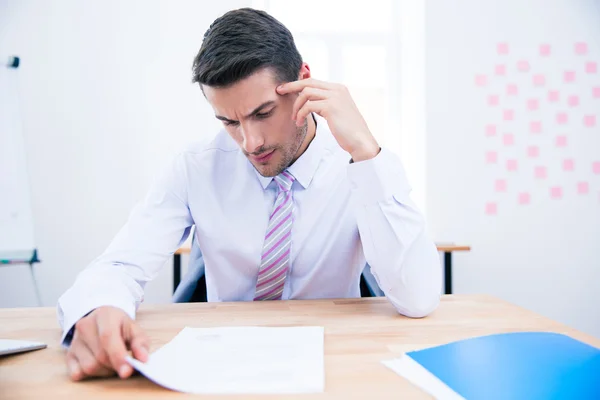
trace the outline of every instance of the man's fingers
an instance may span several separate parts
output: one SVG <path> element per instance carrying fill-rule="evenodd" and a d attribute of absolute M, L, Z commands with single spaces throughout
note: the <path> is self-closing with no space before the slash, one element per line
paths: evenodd
<path fill-rule="evenodd" d="M 302 106 L 309 100 L 313 101 L 326 99 L 328 96 L 328 92 L 327 90 L 310 87 L 307 87 L 301 91 L 297 99 L 295 100 L 292 111 L 292 119 L 297 119 L 297 113 Z"/>
<path fill-rule="evenodd" d="M 80 368 L 84 376 L 96 376 L 101 377 L 113 375 L 114 371 L 110 368 L 103 365 L 98 361 L 92 352 L 83 340 L 79 340 L 72 343 L 72 350 Z"/>
<path fill-rule="evenodd" d="M 105 349 L 100 341 L 99 335 L 97 329 L 96 323 L 94 321 L 93 326 L 94 332 L 81 330 L 81 332 L 76 331 L 74 340 L 78 338 L 82 340 L 87 347 L 91 352 L 97 361 L 103 366 L 109 369 L 113 369 L 111 363 L 111 362 Z"/>
<path fill-rule="evenodd" d="M 124 335 L 127 343 L 128 343 L 133 355 L 133 357 L 137 359 L 142 362 L 146 362 L 148 358 L 149 349 L 150 341 L 148 337 L 144 332 L 138 325 L 133 322 L 125 325 L 124 328 Z"/>
<path fill-rule="evenodd" d="M 88 348 L 82 340 L 74 340 L 69 349 L 67 356 L 67 365 L 71 379 L 77 381 L 84 379 L 86 377 L 104 377 L 114 375 L 114 371 L 110 368 L 108 368 L 99 363 L 89 348 Z"/>
<path fill-rule="evenodd" d="M 148 352 L 147 345 L 146 345 L 139 339 L 134 339 L 134 340 L 130 346 L 132 353 L 133 357 L 138 360 L 144 363 L 148 361 Z"/>
<path fill-rule="evenodd" d="M 132 369 L 126 361 L 127 351 L 124 337 L 122 335 L 122 325 L 126 322 L 121 318 L 107 318 L 105 319 L 97 318 L 98 333 L 101 345 L 107 354 L 112 368 L 118 373 L 121 378 L 125 378 L 131 375 Z"/>
<path fill-rule="evenodd" d="M 84 376 L 78 361 L 75 355 L 71 352 L 69 352 L 66 359 L 67 361 L 67 367 L 69 374 L 70 378 L 74 381 L 78 381 L 82 379 L 83 379 Z"/>
<path fill-rule="evenodd" d="M 290 93 L 303 91 L 302 90 L 307 87 L 311 87 L 325 90 L 330 89 L 334 87 L 331 83 L 316 80 L 312 78 L 303 79 L 291 82 L 285 83 L 277 87 L 277 91 L 280 95 L 284 95 Z"/>
<path fill-rule="evenodd" d="M 314 101 L 308 100 L 302 107 L 298 112 L 296 123 L 297 126 L 302 126 L 302 125 L 307 117 L 311 112 L 315 112 L 320 115 L 324 117 L 323 113 L 324 107 L 326 101 L 322 100 Z"/>
<path fill-rule="evenodd" d="M 146 362 L 148 358 L 149 340 L 145 333 L 142 330 L 134 321 L 128 319 L 123 322 L 121 333 L 126 345 L 132 350 L 133 357 L 143 362 Z M 128 364 L 120 366 L 119 374 L 121 378 L 127 378 L 132 375 L 134 371 L 132 366 Z"/>
<path fill-rule="evenodd" d="M 126 362 L 120 367 L 120 368 L 118 372 L 119 377 L 122 379 L 126 379 L 133 375 L 134 370 L 132 366 Z"/>

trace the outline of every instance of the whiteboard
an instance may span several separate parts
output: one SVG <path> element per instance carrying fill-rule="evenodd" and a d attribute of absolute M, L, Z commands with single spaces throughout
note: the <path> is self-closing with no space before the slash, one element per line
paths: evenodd
<path fill-rule="evenodd" d="M 15 259 L 31 259 L 35 248 L 33 220 L 29 180 L 27 172 L 27 166 L 24 140 L 22 132 L 21 116 L 19 111 L 20 99 L 18 88 L 18 68 L 12 68 L 1 64 L 0 69 L 0 260 Z"/>

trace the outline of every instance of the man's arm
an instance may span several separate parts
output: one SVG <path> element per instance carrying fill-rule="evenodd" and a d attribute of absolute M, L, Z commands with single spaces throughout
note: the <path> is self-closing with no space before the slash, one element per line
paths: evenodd
<path fill-rule="evenodd" d="M 79 320 L 96 308 L 103 306 L 111 306 L 124 310 L 133 320 L 137 308 L 143 300 L 144 288 L 145 284 L 156 276 L 167 260 L 173 253 L 187 238 L 193 222 L 188 206 L 184 155 L 179 155 L 174 160 L 158 178 L 143 201 L 134 208 L 127 222 L 107 248 L 105 252 L 78 275 L 74 284 L 58 300 L 58 318 L 63 331 L 63 345 L 69 345 L 73 333 L 72 329 Z"/>
<path fill-rule="evenodd" d="M 357 212 L 358 229 L 366 258 L 381 288 L 392 303 L 401 314 L 412 317 L 422 317 L 433 311 L 439 303 L 441 291 L 441 268 L 437 251 L 433 243 L 427 236 L 423 217 L 409 198 L 410 189 L 401 163 L 392 153 L 380 148 L 345 86 L 308 78 L 280 85 L 276 91 L 282 95 L 297 94 L 291 117 L 300 127 L 310 113 L 314 112 L 325 118 L 333 135 L 342 149 L 349 153 L 353 162 L 348 168 L 348 176 L 352 185 L 352 196 Z"/>
<path fill-rule="evenodd" d="M 411 317 L 423 317 L 435 310 L 439 303 L 441 291 L 441 269 L 438 252 L 433 242 L 428 238 L 424 219 L 409 197 L 410 189 L 400 160 L 392 153 L 383 148 L 376 157 L 365 161 L 355 162 L 348 166 L 348 176 L 352 186 L 352 198 L 357 214 L 358 229 L 366 258 L 380 287 L 399 313 Z"/>

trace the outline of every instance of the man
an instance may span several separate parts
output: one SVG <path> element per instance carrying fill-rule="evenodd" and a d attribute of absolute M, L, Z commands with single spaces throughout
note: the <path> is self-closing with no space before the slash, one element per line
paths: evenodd
<path fill-rule="evenodd" d="M 384 293 L 401 315 L 421 318 L 438 307 L 441 285 L 441 272 L 437 250 L 426 234 L 424 220 L 409 198 L 410 189 L 398 157 L 378 145 L 345 87 L 312 79 L 308 64 L 302 61 L 289 30 L 262 10 L 242 9 L 226 13 L 212 24 L 192 65 L 195 80 L 225 127 L 207 144 L 194 144 L 177 156 L 134 212 L 105 252 L 78 276 L 73 286 L 59 299 L 58 310 L 71 378 L 76 381 L 88 376 L 107 376 L 117 372 L 122 379 L 134 372 L 124 359 L 128 350 L 142 362 L 148 358 L 148 338 L 134 322 L 136 308 L 143 300 L 144 284 L 154 278 L 195 226 L 195 239 L 202 252 L 209 301 L 258 301 L 344 297 L 360 297 L 359 278 L 367 262 Z"/>

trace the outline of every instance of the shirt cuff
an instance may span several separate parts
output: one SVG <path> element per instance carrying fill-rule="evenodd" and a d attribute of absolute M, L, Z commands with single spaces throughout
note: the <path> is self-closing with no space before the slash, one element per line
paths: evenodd
<path fill-rule="evenodd" d="M 58 309 L 58 315 L 63 327 L 63 333 L 61 339 L 62 347 L 69 347 L 73 337 L 75 329 L 75 325 L 78 321 L 86 316 L 97 308 L 104 306 L 111 306 L 123 310 L 131 319 L 135 319 L 136 305 L 129 302 L 121 302 L 117 301 L 113 298 L 103 300 L 101 299 L 96 299 L 92 301 L 85 302 L 85 304 L 78 304 L 70 309 L 64 310 L 62 304 Z"/>
<path fill-rule="evenodd" d="M 411 188 L 408 182 L 404 168 L 398 156 L 384 148 L 382 148 L 378 155 L 369 160 L 351 163 L 348 167 L 347 173 L 350 181 L 352 192 L 355 198 L 360 204 L 369 205 L 388 200 L 393 197 L 397 200 L 401 202 L 408 198 Z"/>

